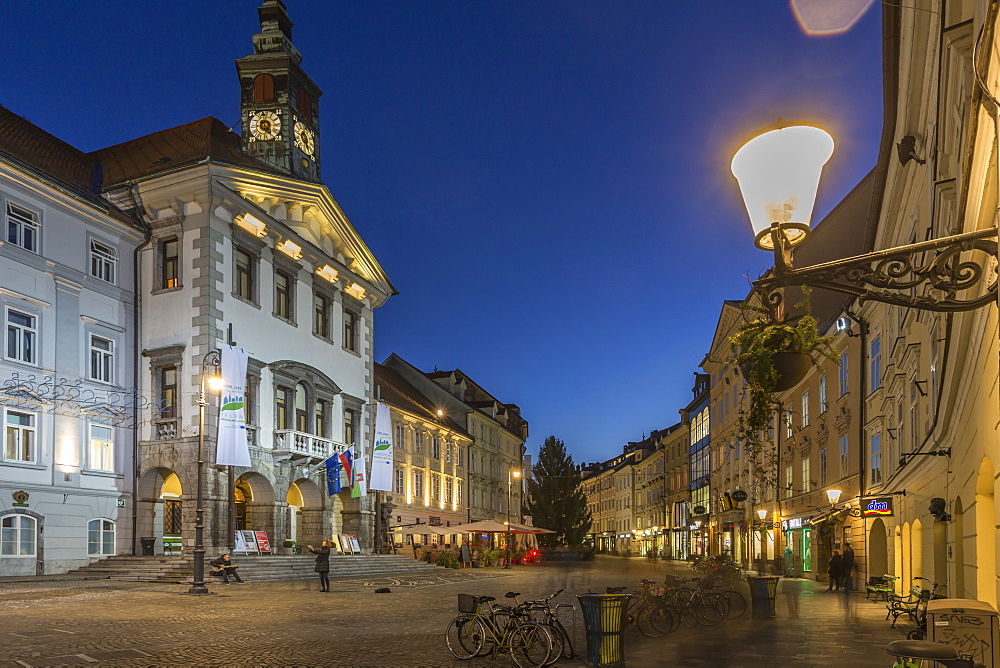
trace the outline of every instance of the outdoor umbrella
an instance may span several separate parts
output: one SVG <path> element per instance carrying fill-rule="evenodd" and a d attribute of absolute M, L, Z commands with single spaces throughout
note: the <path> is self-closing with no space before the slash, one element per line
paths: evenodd
<path fill-rule="evenodd" d="M 508 533 L 508 525 L 492 520 L 484 520 L 455 527 L 463 532 L 488 533 Z M 510 528 L 510 533 L 535 533 L 534 529 L 511 523 Z"/>

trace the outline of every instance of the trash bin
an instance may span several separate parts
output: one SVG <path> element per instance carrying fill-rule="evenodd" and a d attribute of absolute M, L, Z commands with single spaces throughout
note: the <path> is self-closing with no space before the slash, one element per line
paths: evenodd
<path fill-rule="evenodd" d="M 933 642 L 941 642 L 955 647 L 960 654 L 971 654 L 975 663 L 982 664 L 987 668 L 1000 668 L 1000 637 L 998 637 L 998 612 L 988 603 L 970 599 L 937 599 L 927 602 L 927 623 L 928 639 Z"/>
<path fill-rule="evenodd" d="M 620 664 L 624 662 L 622 639 L 628 602 L 631 597 L 627 594 L 584 594 L 577 597 L 580 602 L 587 637 L 587 659 L 589 663 L 599 666 Z"/>
<path fill-rule="evenodd" d="M 154 554 L 156 537 L 141 537 L 140 539 L 141 543 L 142 553 L 143 556 L 153 556 Z"/>
<path fill-rule="evenodd" d="M 776 613 L 775 610 L 775 602 L 779 577 L 748 577 L 750 589 L 752 605 L 752 617 L 774 617 Z"/>

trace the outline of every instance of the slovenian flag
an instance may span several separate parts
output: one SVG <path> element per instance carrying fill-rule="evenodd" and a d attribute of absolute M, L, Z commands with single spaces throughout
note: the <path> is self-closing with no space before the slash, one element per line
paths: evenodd
<path fill-rule="evenodd" d="M 366 495 L 367 491 L 365 475 L 365 460 L 363 456 L 359 456 L 354 460 L 353 475 L 353 483 L 351 494 L 352 498 L 358 498 Z"/>
<path fill-rule="evenodd" d="M 340 468 L 340 463 L 338 455 L 334 454 L 326 460 L 325 466 L 326 468 L 326 479 L 328 495 L 332 496 L 341 493 Z"/>
<path fill-rule="evenodd" d="M 344 476 L 340 479 L 344 481 L 342 486 L 353 487 L 354 476 L 353 469 L 354 458 L 353 453 L 353 447 L 344 451 L 339 454 L 340 470 Z"/>

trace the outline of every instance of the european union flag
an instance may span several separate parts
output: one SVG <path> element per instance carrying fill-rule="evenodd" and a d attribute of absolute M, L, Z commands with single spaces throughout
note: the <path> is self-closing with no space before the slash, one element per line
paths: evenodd
<path fill-rule="evenodd" d="M 337 453 L 326 459 L 325 465 L 326 469 L 326 478 L 328 493 L 331 496 L 341 493 L 340 474 L 340 463 Z"/>

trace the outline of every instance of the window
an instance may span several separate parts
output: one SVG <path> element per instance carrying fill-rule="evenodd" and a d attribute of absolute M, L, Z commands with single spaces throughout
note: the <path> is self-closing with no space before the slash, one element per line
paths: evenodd
<path fill-rule="evenodd" d="M 820 478 L 819 482 L 820 486 L 825 486 L 828 481 L 828 457 L 827 448 L 824 447 L 819 450 L 819 456 Z"/>
<path fill-rule="evenodd" d="M 10 243 L 36 253 L 39 253 L 39 240 L 40 226 L 38 213 L 25 208 L 8 200 L 6 209 L 7 217 L 7 233 L 6 240 Z"/>
<path fill-rule="evenodd" d="M 881 363 L 881 337 L 877 335 L 871 343 L 870 348 L 870 391 L 873 391 L 881 387 L 881 378 L 882 374 Z"/>
<path fill-rule="evenodd" d="M 160 369 L 160 418 L 170 418 L 177 417 L 177 408 L 176 404 L 177 396 L 177 366 L 168 366 Z"/>
<path fill-rule="evenodd" d="M 181 535 L 182 531 L 182 502 L 175 499 L 164 499 L 163 531 L 164 535 L 173 536 Z"/>
<path fill-rule="evenodd" d="M 440 459 L 440 439 L 436 437 L 432 437 L 432 446 L 431 457 L 434 459 Z"/>
<path fill-rule="evenodd" d="M 802 458 L 801 464 L 802 482 L 802 488 L 801 490 L 803 493 L 811 491 L 811 458 L 807 455 Z"/>
<path fill-rule="evenodd" d="M 354 352 L 358 352 L 357 331 L 357 315 L 350 310 L 344 309 L 343 315 L 344 321 L 344 339 L 343 346 L 347 349 Z"/>
<path fill-rule="evenodd" d="M 116 284 L 118 257 L 115 248 L 102 243 L 95 240 L 91 240 L 90 249 L 90 274 L 99 279 L 112 284 Z"/>
<path fill-rule="evenodd" d="M 819 379 L 819 414 L 822 415 L 828 410 L 827 393 L 827 378 L 826 374 L 822 374 Z"/>
<path fill-rule="evenodd" d="M 840 436 L 840 473 L 841 477 L 846 477 L 848 474 L 850 469 L 849 462 L 849 440 L 847 435 Z"/>
<path fill-rule="evenodd" d="M 405 449 L 405 428 L 402 423 L 397 423 L 395 427 L 395 441 L 393 445 L 395 449 L 396 448 Z"/>
<path fill-rule="evenodd" d="M 295 390 L 295 430 L 304 433 L 308 433 L 307 391 L 306 387 L 301 383 L 297 383 Z"/>
<path fill-rule="evenodd" d="M 315 424 L 314 431 L 315 435 L 322 437 L 327 437 L 327 402 L 323 400 L 317 400 L 315 404 Z"/>
<path fill-rule="evenodd" d="M 235 280 L 234 291 L 237 297 L 251 302 L 255 302 L 256 277 L 256 259 L 251 254 L 244 250 L 237 248 L 234 251 Z"/>
<path fill-rule="evenodd" d="M 312 99 L 308 92 L 303 88 L 298 88 L 298 109 L 300 114 L 305 120 L 310 121 L 313 119 L 313 110 Z"/>
<path fill-rule="evenodd" d="M 452 445 L 450 442 L 446 443 L 445 450 L 445 461 L 450 464 L 452 460 Z"/>
<path fill-rule="evenodd" d="M 456 444 L 455 448 L 457 453 L 457 467 L 464 467 L 464 455 L 465 449 L 463 446 Z"/>
<path fill-rule="evenodd" d="M 423 473 L 420 471 L 414 471 L 414 498 L 419 500 L 423 498 L 424 494 L 423 481 Z"/>
<path fill-rule="evenodd" d="M 441 491 L 440 478 L 439 474 L 435 473 L 431 475 L 431 494 L 432 500 L 436 502 L 440 500 Z"/>
<path fill-rule="evenodd" d="M 450 504 L 454 504 L 454 481 L 452 478 L 448 477 L 445 482 L 445 503 Z"/>
<path fill-rule="evenodd" d="M 35 462 L 36 458 L 35 446 L 36 442 L 36 414 L 7 409 L 5 423 L 4 459 L 12 461 Z"/>
<path fill-rule="evenodd" d="M 349 445 L 354 445 L 356 436 L 355 425 L 355 411 L 352 409 L 344 409 L 344 442 Z"/>
<path fill-rule="evenodd" d="M 786 438 L 793 438 L 793 410 L 792 406 L 787 406 L 785 412 L 785 434 Z"/>
<path fill-rule="evenodd" d="M 259 377 L 248 373 L 245 383 L 244 392 L 244 415 L 245 423 L 248 427 L 256 424 L 255 420 L 257 413 L 257 400 L 259 385 Z M 248 436 L 252 436 L 252 431 Z"/>
<path fill-rule="evenodd" d="M 115 354 L 113 341 L 96 335 L 90 335 L 90 379 L 111 384 L 114 380 L 114 360 Z"/>
<path fill-rule="evenodd" d="M 35 518 L 22 514 L 13 514 L 0 518 L 0 556 L 34 556 L 36 551 L 35 547 L 36 525 Z"/>
<path fill-rule="evenodd" d="M 314 294 L 314 326 L 313 333 L 317 336 L 326 339 L 330 339 L 330 316 L 331 312 L 330 303 L 330 298 L 324 294 L 318 292 Z"/>
<path fill-rule="evenodd" d="M 464 503 L 464 498 L 463 494 L 464 488 L 464 484 L 462 480 L 457 480 L 457 491 L 456 496 L 455 503 L 460 506 Z"/>
<path fill-rule="evenodd" d="M 842 353 L 840 358 L 839 375 L 839 395 L 842 397 L 846 395 L 849 390 L 849 386 L 848 382 L 849 378 L 848 371 L 848 352 L 846 351 Z"/>
<path fill-rule="evenodd" d="M 176 288 L 180 286 L 179 279 L 179 241 L 176 237 L 161 241 L 159 246 L 160 254 L 160 289 L 166 289 Z"/>
<path fill-rule="evenodd" d="M 397 467 L 394 472 L 394 485 L 393 490 L 395 494 L 405 494 L 405 474 L 403 470 Z"/>
<path fill-rule="evenodd" d="M 785 468 L 785 498 L 790 498 L 793 494 L 793 467 L 791 463 L 788 463 Z"/>
<path fill-rule="evenodd" d="M 115 522 L 104 519 L 93 519 L 88 524 L 88 555 L 115 555 L 116 549 Z"/>
<path fill-rule="evenodd" d="M 37 320 L 35 316 L 11 309 L 7 309 L 7 333 L 6 356 L 11 359 L 32 364 L 36 363 Z"/>
<path fill-rule="evenodd" d="M 280 271 L 275 271 L 275 300 L 274 315 L 287 320 L 293 320 L 294 284 L 293 278 L 287 273 Z"/>
<path fill-rule="evenodd" d="M 274 101 L 275 97 L 274 90 L 274 77 L 270 74 L 258 74 L 253 81 L 253 100 L 255 104 Z"/>
<path fill-rule="evenodd" d="M 423 446 L 424 436 L 423 432 L 415 432 L 414 447 L 414 452 L 417 454 L 423 454 Z"/>
<path fill-rule="evenodd" d="M 291 390 L 286 387 L 279 386 L 276 391 L 275 406 L 275 425 L 277 429 L 287 429 L 289 424 L 289 411 L 291 400 Z"/>
<path fill-rule="evenodd" d="M 100 471 L 114 471 L 114 437 L 112 428 L 106 425 L 93 424 L 89 425 L 89 469 Z"/>
<path fill-rule="evenodd" d="M 870 484 L 878 484 L 882 482 L 882 464 L 881 441 L 881 434 L 873 434 L 870 438 Z"/>
<path fill-rule="evenodd" d="M 809 404 L 809 391 L 802 393 L 801 400 L 801 423 L 803 428 L 808 427 L 810 423 Z"/>

